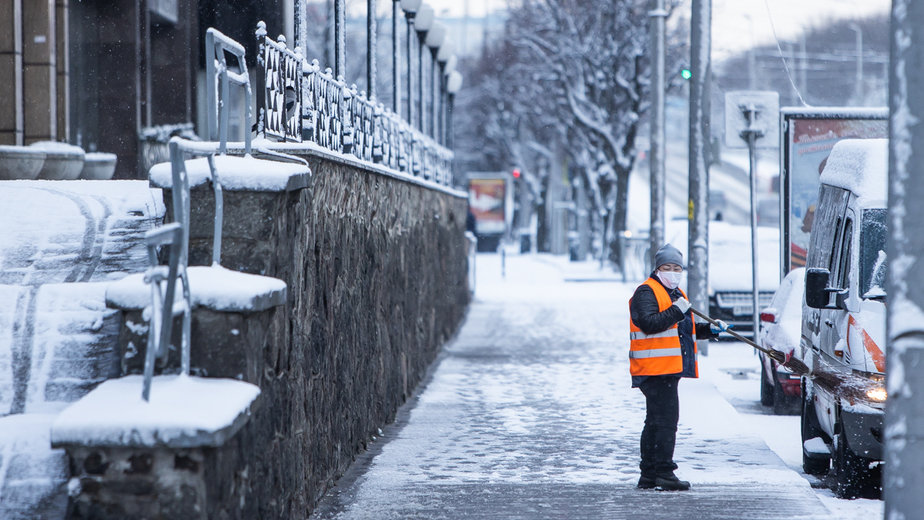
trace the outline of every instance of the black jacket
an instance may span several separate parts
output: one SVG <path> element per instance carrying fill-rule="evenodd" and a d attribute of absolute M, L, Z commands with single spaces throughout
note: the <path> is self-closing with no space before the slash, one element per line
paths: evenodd
<path fill-rule="evenodd" d="M 645 334 L 650 334 L 665 331 L 677 322 L 680 339 L 683 362 L 683 372 L 666 377 L 692 377 L 696 376 L 695 364 L 694 335 L 699 340 L 715 339 L 717 335 L 712 333 L 708 322 L 697 322 L 694 333 L 694 325 L 691 311 L 682 314 L 677 307 L 672 306 L 660 313 L 656 295 L 648 285 L 642 284 L 636 290 L 631 300 L 630 311 L 632 320 Z M 673 302 L 683 296 L 679 289 L 669 289 L 665 288 Z M 664 377 L 666 376 L 632 376 L 632 386 L 637 387 L 648 377 Z M 661 283 L 654 271 L 649 276 L 657 282 Z"/>

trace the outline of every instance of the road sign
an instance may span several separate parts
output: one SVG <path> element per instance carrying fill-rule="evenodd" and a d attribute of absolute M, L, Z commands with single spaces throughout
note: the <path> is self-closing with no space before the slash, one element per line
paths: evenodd
<path fill-rule="evenodd" d="M 747 148 L 748 144 L 746 139 L 742 137 L 742 132 L 746 130 L 759 130 L 759 136 L 755 143 L 758 148 L 776 148 L 779 144 L 779 97 L 776 91 L 730 91 L 725 94 L 725 145 L 730 148 Z M 749 121 L 746 113 L 749 109 L 753 115 L 753 121 Z"/>

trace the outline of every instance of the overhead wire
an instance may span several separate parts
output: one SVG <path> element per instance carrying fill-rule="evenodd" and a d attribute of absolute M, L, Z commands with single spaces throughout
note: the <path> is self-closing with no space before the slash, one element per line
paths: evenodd
<path fill-rule="evenodd" d="M 768 0 L 764 0 L 765 7 L 767 11 L 768 19 L 771 29 L 779 54 L 781 60 L 789 81 L 798 98 L 802 105 L 806 107 L 810 106 L 804 99 L 794 80 L 786 60 L 784 56 L 780 42 L 776 32 L 774 23 Z"/>

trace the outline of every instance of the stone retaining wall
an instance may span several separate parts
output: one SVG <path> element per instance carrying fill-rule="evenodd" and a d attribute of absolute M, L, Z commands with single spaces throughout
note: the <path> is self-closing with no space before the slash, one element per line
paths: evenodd
<path fill-rule="evenodd" d="M 465 227 L 466 201 L 455 193 L 429 188 L 320 157 L 307 156 L 313 175 L 308 188 L 287 192 L 225 191 L 222 265 L 230 269 L 279 278 L 288 283 L 288 300 L 283 313 L 278 308 L 269 321 L 250 331 L 248 363 L 244 369 L 238 353 L 228 356 L 222 349 L 239 318 L 202 315 L 193 322 L 193 369 L 210 376 L 240 377 L 261 387 L 260 405 L 240 435 L 240 463 L 245 466 L 249 488 L 240 508 L 222 506 L 222 518 L 304 518 L 380 427 L 393 419 L 397 410 L 420 381 L 442 344 L 453 335 L 463 318 L 468 301 Z M 210 187 L 193 188 L 190 264 L 208 264 L 211 260 L 213 197 Z M 215 476 L 229 481 L 209 484 L 216 489 L 233 485 L 240 470 Z M 171 198 L 166 191 L 169 216 Z"/>

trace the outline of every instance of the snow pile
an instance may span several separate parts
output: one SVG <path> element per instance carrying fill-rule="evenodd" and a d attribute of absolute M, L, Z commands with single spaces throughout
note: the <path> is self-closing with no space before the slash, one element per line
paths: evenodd
<path fill-rule="evenodd" d="M 286 295 L 286 285 L 284 281 L 274 278 L 232 271 L 219 266 L 195 266 L 187 268 L 192 306 L 201 306 L 220 311 L 241 311 L 252 312 L 264 310 L 270 307 L 284 303 Z M 109 284 L 106 293 L 107 306 L 123 309 L 142 309 L 151 304 L 151 290 L 149 285 L 145 283 L 143 273 L 138 273 Z M 181 298 L 181 286 L 177 285 L 177 299 Z"/>
<path fill-rule="evenodd" d="M 308 165 L 259 159 L 250 156 L 238 157 L 218 154 L 214 159 L 217 172 L 223 188 L 229 190 L 270 191 L 285 191 L 305 186 L 306 178 L 311 174 Z M 212 176 L 206 157 L 185 161 L 190 187 L 205 184 Z M 154 165 L 149 172 L 152 185 L 163 188 L 171 188 L 173 184 L 171 162 Z"/>
<path fill-rule="evenodd" d="M 857 196 L 859 205 L 865 208 L 886 207 L 888 183 L 888 139 L 846 139 L 835 144 L 820 178 L 821 183 L 849 190 Z"/>
<path fill-rule="evenodd" d="M 182 446 L 213 445 L 232 435 L 243 423 L 260 391 L 257 386 L 242 381 L 173 375 L 154 377 L 149 403 L 141 398 L 143 376 L 130 376 L 106 381 L 81 400 L 68 407 L 55 419 L 51 429 L 51 443 L 55 446 L 74 444 L 97 446 Z"/>

